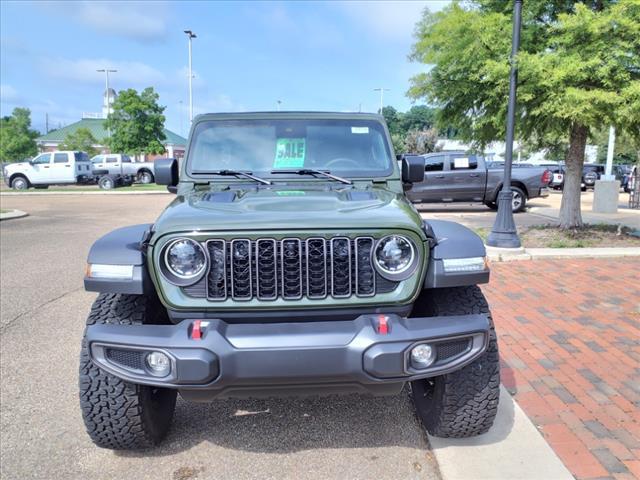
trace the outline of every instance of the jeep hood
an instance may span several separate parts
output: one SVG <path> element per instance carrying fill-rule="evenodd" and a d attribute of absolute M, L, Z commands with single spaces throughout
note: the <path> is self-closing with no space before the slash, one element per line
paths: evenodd
<path fill-rule="evenodd" d="M 194 190 L 184 195 L 178 195 L 159 217 L 154 226 L 156 236 L 171 233 L 209 230 L 216 231 L 258 231 L 273 230 L 374 229 L 386 228 L 422 232 L 422 220 L 419 214 L 403 195 L 381 187 L 369 186 L 365 188 L 336 186 L 277 186 L 236 188 L 220 191 L 202 191 Z"/>

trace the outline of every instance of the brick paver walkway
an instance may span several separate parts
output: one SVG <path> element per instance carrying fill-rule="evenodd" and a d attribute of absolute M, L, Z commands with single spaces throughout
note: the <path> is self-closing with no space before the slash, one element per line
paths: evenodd
<path fill-rule="evenodd" d="M 640 478 L 640 260 L 636 258 L 527 261 L 492 263 L 492 282 L 483 288 L 490 302 L 499 336 L 502 362 L 502 381 L 571 472 L 579 479 L 604 478 L 626 479 Z"/>

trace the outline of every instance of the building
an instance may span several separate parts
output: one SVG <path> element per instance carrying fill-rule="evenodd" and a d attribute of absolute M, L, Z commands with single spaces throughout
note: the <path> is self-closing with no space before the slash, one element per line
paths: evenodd
<path fill-rule="evenodd" d="M 79 121 L 48 133 L 37 138 L 36 142 L 41 152 L 57 151 L 68 135 L 74 133 L 81 128 L 85 128 L 89 130 L 98 143 L 92 146 L 103 153 L 111 153 L 109 149 L 105 144 L 105 140 L 109 134 L 104 125 L 105 120 L 108 114 L 113 111 L 112 106 L 117 94 L 111 87 L 109 91 L 105 91 L 103 95 L 103 101 L 102 112 L 97 114 L 83 114 L 83 118 Z M 184 157 L 186 146 L 186 139 L 183 137 L 167 129 L 163 129 L 166 139 L 162 142 L 165 147 L 165 153 L 160 155 L 139 155 L 137 158 L 143 161 L 166 157 L 180 159 Z"/>

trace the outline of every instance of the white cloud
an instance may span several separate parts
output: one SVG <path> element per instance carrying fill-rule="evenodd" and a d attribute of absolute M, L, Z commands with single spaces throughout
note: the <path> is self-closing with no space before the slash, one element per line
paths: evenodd
<path fill-rule="evenodd" d="M 46 75 L 52 77 L 70 81 L 94 84 L 105 81 L 105 74 L 97 72 L 96 70 L 105 68 L 118 70 L 110 75 L 111 86 L 117 90 L 134 86 L 156 86 L 167 83 L 167 78 L 164 73 L 146 64 L 135 61 L 116 61 L 102 58 L 90 59 L 71 59 L 43 57 L 40 62 L 40 66 Z"/>
<path fill-rule="evenodd" d="M 43 2 L 43 6 L 53 12 L 58 13 L 90 28 L 109 35 L 126 37 L 143 42 L 149 42 L 163 39 L 167 33 L 169 18 L 169 11 L 167 2 L 147 1 L 142 2 L 132 1 L 119 1 L 115 2 L 101 1 L 91 1 L 86 0 L 73 2 Z"/>
<path fill-rule="evenodd" d="M 246 109 L 243 105 L 235 102 L 230 96 L 223 94 L 218 94 L 214 95 L 207 95 L 202 98 L 194 97 L 194 114 L 212 113 L 219 112 L 232 112 L 245 111 Z M 189 108 L 186 104 L 184 108 Z"/>
<path fill-rule="evenodd" d="M 447 0 L 415 1 L 397 0 L 399 1 L 348 1 L 334 4 L 352 17 L 356 24 L 371 30 L 374 34 L 379 35 L 387 39 L 398 40 L 410 39 L 414 31 L 415 24 L 419 20 L 424 9 L 428 8 L 432 11 L 438 11 L 451 2 Z"/>
<path fill-rule="evenodd" d="M 6 84 L 0 84 L 0 101 L 8 103 L 14 103 L 20 100 L 20 96 L 15 88 L 10 85 Z"/>

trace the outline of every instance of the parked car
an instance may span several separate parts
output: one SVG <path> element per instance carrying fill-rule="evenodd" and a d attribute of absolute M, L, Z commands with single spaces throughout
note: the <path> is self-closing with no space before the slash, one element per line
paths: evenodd
<path fill-rule="evenodd" d="M 92 176 L 92 170 L 88 155 L 84 152 L 76 151 L 60 151 L 43 153 L 29 161 L 6 164 L 3 172 L 5 183 L 15 190 L 25 190 L 31 187 L 38 188 L 47 188 L 51 185 L 58 185 L 81 183 L 86 183 L 90 181 Z"/>
<path fill-rule="evenodd" d="M 424 158 L 404 157 L 401 171 L 392 155 L 391 139 L 381 115 L 349 113 L 271 112 L 199 115 L 194 121 L 182 170 L 173 159 L 156 160 L 156 183 L 177 188 L 178 195 L 153 223 L 118 228 L 95 242 L 89 253 L 85 289 L 99 293 L 91 310 L 82 342 L 79 376 L 80 404 L 87 432 L 97 446 L 113 449 L 143 449 L 161 442 L 171 425 L 178 391 L 182 399 L 203 402 L 220 398 L 361 393 L 391 395 L 400 393 L 407 382 L 421 423 L 434 436 L 461 438 L 486 433 L 494 422 L 499 399 L 499 359 L 496 335 L 488 305 L 478 285 L 490 279 L 484 244 L 474 232 L 455 222 L 425 220 L 403 194 L 402 184 L 424 179 Z"/>
<path fill-rule="evenodd" d="M 447 152 L 437 152 L 424 155 L 425 163 L 424 181 L 413 184 L 407 195 L 413 203 L 448 202 L 481 202 L 493 209 L 497 208 L 497 197 L 502 185 L 503 172 L 501 168 L 487 168 L 483 157 L 478 155 L 470 155 L 462 151 L 451 151 Z M 528 199 L 548 196 L 548 185 L 551 179 L 551 173 L 546 167 L 521 167 L 512 169 L 513 212 L 523 211 Z"/>
<path fill-rule="evenodd" d="M 629 182 L 632 170 L 632 165 L 623 165 L 617 164 L 613 165 L 612 172 L 616 179 L 620 181 L 620 186 L 626 194 L 630 192 L 629 186 Z"/>
<path fill-rule="evenodd" d="M 93 170 L 107 170 L 110 175 L 117 175 L 130 176 L 137 181 L 144 184 L 153 183 L 155 178 L 154 173 L 154 162 L 134 162 L 127 154 L 103 154 L 94 156 L 91 160 L 94 166 Z"/>
<path fill-rule="evenodd" d="M 605 165 L 597 164 L 585 164 L 583 167 L 583 174 L 581 183 L 581 187 L 582 191 L 586 191 L 588 189 L 592 189 L 595 187 L 595 183 L 605 172 Z"/>

